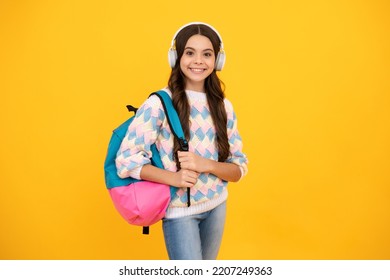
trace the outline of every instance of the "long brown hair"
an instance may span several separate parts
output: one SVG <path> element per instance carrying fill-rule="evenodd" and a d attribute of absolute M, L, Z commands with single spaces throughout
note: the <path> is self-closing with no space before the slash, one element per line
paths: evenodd
<path fill-rule="evenodd" d="M 190 138 L 189 120 L 190 112 L 190 107 L 185 90 L 185 77 L 180 68 L 180 60 L 183 54 L 186 43 L 190 37 L 197 34 L 205 36 L 211 41 L 215 54 L 218 54 L 221 42 L 217 34 L 208 26 L 201 24 L 193 24 L 182 29 L 176 36 L 176 49 L 178 58 L 176 64 L 173 68 L 167 85 L 172 93 L 172 98 L 173 104 L 178 113 L 186 139 Z M 227 116 L 224 101 L 225 96 L 222 87 L 224 85 L 217 75 L 215 69 L 206 79 L 204 85 L 210 112 L 216 131 L 216 138 L 218 153 L 218 161 L 223 162 L 229 157 L 230 153 L 227 132 Z M 174 157 L 180 149 L 178 141 L 174 140 Z"/>

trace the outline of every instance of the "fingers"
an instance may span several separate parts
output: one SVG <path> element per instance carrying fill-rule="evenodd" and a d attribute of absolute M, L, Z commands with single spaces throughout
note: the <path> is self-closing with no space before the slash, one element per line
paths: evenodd
<path fill-rule="evenodd" d="M 208 171 L 209 169 L 209 164 L 208 160 L 192 152 L 183 152 L 179 151 L 178 154 L 178 158 L 180 165 L 181 168 L 190 170 L 194 171 L 198 173 L 203 173 Z"/>
<path fill-rule="evenodd" d="M 183 161 L 181 162 L 180 163 L 180 167 L 183 169 L 189 170 L 192 169 L 191 166 L 192 165 L 188 162 Z"/>
<path fill-rule="evenodd" d="M 180 162 L 188 161 L 190 156 L 190 152 L 186 152 L 178 151 L 178 158 Z"/>
<path fill-rule="evenodd" d="M 183 152 L 179 151 L 178 154 L 178 159 L 180 163 L 181 168 L 186 169 L 188 169 L 196 171 L 196 161 L 193 153 L 189 152 Z"/>
<path fill-rule="evenodd" d="M 190 170 L 183 169 L 183 177 L 186 181 L 190 183 L 195 184 L 199 175 L 198 173 Z"/>
<path fill-rule="evenodd" d="M 191 187 L 195 185 L 197 181 L 199 174 L 196 172 L 189 170 L 185 169 L 181 169 L 178 173 L 179 177 L 179 187 Z"/>

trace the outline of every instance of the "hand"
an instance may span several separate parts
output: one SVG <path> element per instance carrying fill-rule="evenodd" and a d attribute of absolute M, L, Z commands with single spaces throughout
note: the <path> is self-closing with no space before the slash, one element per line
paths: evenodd
<path fill-rule="evenodd" d="M 199 175 L 197 172 L 181 168 L 178 172 L 174 173 L 174 182 L 173 186 L 180 187 L 184 187 L 189 188 L 194 186 L 197 181 L 197 179 Z"/>
<path fill-rule="evenodd" d="M 208 172 L 210 160 L 207 159 L 195 154 L 191 152 L 186 152 L 178 151 L 178 159 L 180 163 L 180 167 L 183 169 L 191 170 L 196 172 L 199 173 L 203 173 Z"/>
<path fill-rule="evenodd" d="M 230 182 L 236 182 L 240 179 L 242 175 L 240 167 L 234 163 L 224 162 L 220 162 L 216 161 L 206 158 L 202 157 L 191 152 L 184 152 L 178 151 L 178 159 L 180 163 L 180 167 L 185 170 L 195 172 L 199 175 L 201 173 L 210 173 L 216 176 L 222 180 Z"/>

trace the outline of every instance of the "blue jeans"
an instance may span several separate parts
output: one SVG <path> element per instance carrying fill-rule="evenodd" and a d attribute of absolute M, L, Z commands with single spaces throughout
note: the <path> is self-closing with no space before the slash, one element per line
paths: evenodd
<path fill-rule="evenodd" d="M 163 229 L 165 242 L 169 257 L 172 260 L 213 260 L 217 258 L 222 238 L 224 228 L 226 212 L 226 201 L 210 211 L 186 217 L 169 219 L 163 219 Z"/>

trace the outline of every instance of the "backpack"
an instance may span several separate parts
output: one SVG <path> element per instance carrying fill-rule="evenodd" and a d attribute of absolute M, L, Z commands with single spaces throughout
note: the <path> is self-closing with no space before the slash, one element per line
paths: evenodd
<path fill-rule="evenodd" d="M 130 177 L 121 179 L 118 175 L 115 161 L 117 153 L 129 127 L 134 118 L 134 116 L 123 123 L 113 131 L 109 144 L 104 164 L 105 178 L 106 187 L 108 190 L 112 201 L 116 209 L 120 214 L 129 224 L 134 225 L 143 226 L 143 234 L 149 234 L 149 226 L 158 222 L 164 217 L 171 198 L 171 193 L 174 194 L 177 188 L 163 184 L 147 181 L 134 179 Z M 163 106 L 171 131 L 178 140 L 182 151 L 188 151 L 188 144 L 183 132 L 178 115 L 167 92 L 161 90 L 153 93 L 148 97 L 155 95 L 159 97 Z M 151 164 L 159 168 L 164 168 L 155 143 L 151 147 L 152 156 Z M 136 113 L 137 109 L 130 105 L 127 105 L 128 110 Z"/>

